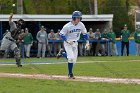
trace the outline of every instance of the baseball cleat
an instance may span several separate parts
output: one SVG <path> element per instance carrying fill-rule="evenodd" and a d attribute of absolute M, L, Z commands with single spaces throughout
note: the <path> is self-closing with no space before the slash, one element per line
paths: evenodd
<path fill-rule="evenodd" d="M 63 49 L 61 48 L 56 56 L 58 60 L 62 55 Z"/>
<path fill-rule="evenodd" d="M 70 79 L 75 79 L 74 75 L 73 74 L 69 74 L 68 77 Z"/>

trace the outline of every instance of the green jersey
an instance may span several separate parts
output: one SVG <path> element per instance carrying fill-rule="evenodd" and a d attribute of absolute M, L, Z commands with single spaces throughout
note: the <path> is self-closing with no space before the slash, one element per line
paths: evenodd
<path fill-rule="evenodd" d="M 29 33 L 25 35 L 24 38 L 24 44 L 31 44 L 33 42 L 33 38 L 31 33 Z"/>
<path fill-rule="evenodd" d="M 84 38 L 83 34 L 80 34 L 80 39 L 78 40 L 84 40 Z"/>
<path fill-rule="evenodd" d="M 102 33 L 101 36 L 101 38 L 106 38 L 107 39 L 108 38 L 108 34 L 106 33 Z M 101 44 L 107 43 L 105 42 L 101 42 Z"/>
<path fill-rule="evenodd" d="M 129 30 L 123 30 L 121 31 L 122 37 L 122 41 L 125 42 L 129 42 L 130 33 Z"/>
<path fill-rule="evenodd" d="M 140 32 L 135 32 L 134 34 L 134 38 L 136 43 L 140 43 Z"/>
<path fill-rule="evenodd" d="M 108 34 L 106 33 L 102 33 L 101 36 L 101 38 L 108 38 Z"/>
<path fill-rule="evenodd" d="M 116 34 L 113 32 L 109 32 L 108 34 L 108 38 L 111 39 L 111 42 L 114 43 L 116 42 Z"/>

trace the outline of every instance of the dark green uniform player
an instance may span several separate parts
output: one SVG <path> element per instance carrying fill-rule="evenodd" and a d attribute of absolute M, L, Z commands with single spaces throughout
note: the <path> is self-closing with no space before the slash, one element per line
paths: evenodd
<path fill-rule="evenodd" d="M 102 51 L 102 56 L 105 56 L 106 55 L 105 52 L 107 53 L 107 42 L 103 41 L 102 43 L 101 41 Z M 101 39 L 104 40 L 108 40 L 108 34 L 106 30 L 105 28 L 105 30 L 101 35 Z"/>
<path fill-rule="evenodd" d="M 111 56 L 114 55 L 118 56 L 118 53 L 116 45 L 116 36 L 115 32 L 113 32 L 112 28 L 110 28 L 110 32 L 108 34 L 108 38 L 111 42 L 110 41 L 110 46 Z"/>
<path fill-rule="evenodd" d="M 134 38 L 136 43 L 140 43 L 140 29 L 138 32 L 137 30 L 134 34 Z"/>
<path fill-rule="evenodd" d="M 136 45 L 136 56 L 140 55 L 140 29 L 136 29 L 138 30 L 134 33 L 134 37 Z"/>
<path fill-rule="evenodd" d="M 113 32 L 109 32 L 108 35 L 108 37 L 112 43 L 115 43 L 116 41 L 115 37 L 116 39 L 116 34 Z"/>
<path fill-rule="evenodd" d="M 79 50 L 79 56 L 87 55 L 86 54 L 86 53 L 84 49 L 83 50 L 84 44 L 83 42 L 79 42 L 78 46 Z M 83 34 L 80 34 L 80 39 L 78 40 L 84 40 L 84 38 Z"/>
<path fill-rule="evenodd" d="M 127 25 L 124 25 L 124 29 L 121 31 L 122 39 L 121 53 L 121 56 L 123 56 L 124 47 L 126 46 L 127 52 L 127 56 L 129 56 L 129 41 L 130 33 L 128 29 L 127 30 Z"/>
<path fill-rule="evenodd" d="M 105 33 L 104 31 L 101 35 L 101 38 L 103 38 L 107 39 L 108 38 L 108 34 L 106 30 Z"/>
<path fill-rule="evenodd" d="M 30 56 L 30 50 L 33 43 L 33 37 L 31 33 L 30 34 L 27 27 L 25 30 L 24 42 L 24 46 L 26 54 L 26 57 L 29 58 Z"/>

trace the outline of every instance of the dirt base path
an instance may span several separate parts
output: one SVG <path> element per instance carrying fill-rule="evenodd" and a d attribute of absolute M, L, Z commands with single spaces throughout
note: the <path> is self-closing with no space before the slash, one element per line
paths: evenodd
<path fill-rule="evenodd" d="M 131 84 L 129 83 L 134 84 L 140 84 L 140 79 L 135 79 L 121 78 L 111 78 L 97 77 L 80 76 L 76 76 L 76 79 L 68 79 L 68 78 L 67 76 L 55 75 L 38 74 L 26 74 L 12 73 L 0 73 L 0 77 L 6 77 L 21 78 L 26 78 L 35 79 L 39 79 L 54 80 L 59 80 L 72 81 L 76 81 L 91 82 L 105 82 L 114 83 L 118 83 Z"/>

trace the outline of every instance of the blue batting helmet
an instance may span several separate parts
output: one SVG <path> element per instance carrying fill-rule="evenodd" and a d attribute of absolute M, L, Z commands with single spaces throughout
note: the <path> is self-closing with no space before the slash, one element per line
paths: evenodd
<path fill-rule="evenodd" d="M 74 11 L 72 15 L 72 19 L 74 20 L 78 17 L 80 17 L 80 20 L 82 20 L 82 13 L 79 11 Z"/>

